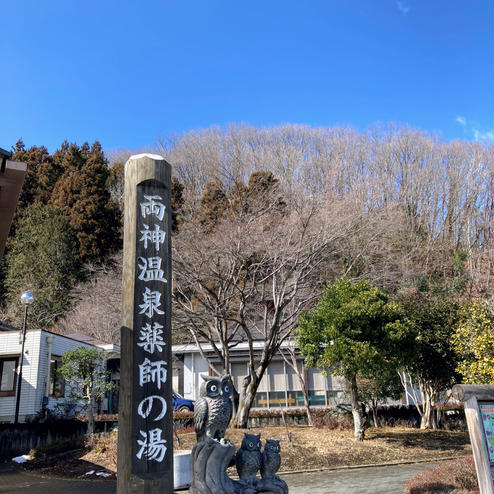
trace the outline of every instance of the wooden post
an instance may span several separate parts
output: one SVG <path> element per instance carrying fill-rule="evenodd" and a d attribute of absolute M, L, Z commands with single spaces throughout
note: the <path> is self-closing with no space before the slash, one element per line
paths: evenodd
<path fill-rule="evenodd" d="M 493 453 L 490 454 L 489 448 L 492 448 L 492 439 L 493 435 L 492 424 L 494 421 L 494 416 L 491 411 L 494 407 L 494 385 L 455 385 L 452 391 L 453 397 L 460 401 L 464 401 L 465 414 L 472 448 L 477 475 L 480 490 L 480 494 L 494 494 L 493 470 Z M 488 406 L 490 413 L 485 413 Z M 483 415 L 486 415 L 485 420 Z"/>
<path fill-rule="evenodd" d="M 161 156 L 149 154 L 131 156 L 125 166 L 124 256 L 123 263 L 123 284 L 119 410 L 117 494 L 173 494 L 173 417 L 172 394 L 171 331 L 171 167 Z"/>

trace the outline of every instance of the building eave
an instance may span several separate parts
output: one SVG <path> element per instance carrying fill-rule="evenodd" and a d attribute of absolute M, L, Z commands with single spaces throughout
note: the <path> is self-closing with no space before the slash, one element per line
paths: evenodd
<path fill-rule="evenodd" d="M 209 353 L 214 352 L 213 347 L 211 343 L 204 343 L 199 346 L 195 344 L 190 344 L 172 345 L 172 351 L 174 354 L 193 353 L 200 353 L 200 347 L 204 353 Z M 249 342 L 242 342 L 230 348 L 230 351 L 234 353 L 236 352 L 247 351 L 249 350 Z M 265 344 L 264 340 L 257 340 L 252 342 L 253 350 L 262 350 Z M 281 344 L 281 348 L 293 348 L 294 344 L 292 340 L 286 340 Z"/>

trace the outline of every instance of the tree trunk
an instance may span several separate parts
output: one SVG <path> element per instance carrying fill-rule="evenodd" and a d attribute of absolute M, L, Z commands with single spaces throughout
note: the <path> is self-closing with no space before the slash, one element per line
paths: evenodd
<path fill-rule="evenodd" d="M 232 386 L 232 398 L 233 408 L 233 412 L 232 416 L 235 417 L 237 414 L 239 406 L 239 400 L 240 396 L 235 386 L 233 384 Z"/>
<path fill-rule="evenodd" d="M 307 381 L 306 368 L 304 363 L 302 363 L 302 368 L 299 372 L 294 352 L 293 354 L 293 359 L 294 367 L 291 367 L 296 371 L 303 394 L 304 404 L 306 410 L 307 416 L 307 421 L 309 426 L 313 426 L 313 422 L 308 394 L 307 385 Z"/>
<path fill-rule="evenodd" d="M 307 416 L 307 421 L 309 426 L 313 426 L 313 421 L 311 411 L 306 385 L 303 389 L 304 405 L 306 410 Z"/>
<path fill-rule="evenodd" d="M 87 433 L 89 434 L 93 434 L 95 428 L 94 415 L 95 401 L 93 396 L 88 397 L 88 408 L 87 412 L 88 422 L 88 426 Z"/>
<path fill-rule="evenodd" d="M 427 429 L 438 428 L 434 427 L 435 423 L 434 418 L 434 398 L 432 394 L 432 390 L 430 386 L 425 383 L 421 382 L 419 384 L 420 394 L 421 392 L 422 406 L 423 413 L 421 416 L 421 420 L 420 429 Z"/>
<path fill-rule="evenodd" d="M 289 346 L 286 350 L 287 350 L 290 358 L 285 355 L 284 350 L 280 351 L 284 361 L 288 365 L 293 369 L 297 376 L 300 384 L 303 395 L 304 402 L 304 406 L 306 410 L 308 426 L 312 426 L 313 422 L 308 395 L 307 386 L 307 380 L 306 369 L 305 365 L 303 361 L 302 362 L 301 368 L 299 368 L 296 357 L 295 351 L 293 347 Z"/>
<path fill-rule="evenodd" d="M 364 420 L 361 406 L 360 406 L 358 398 L 358 390 L 356 376 L 355 374 L 351 379 L 350 384 L 350 397 L 352 409 L 352 413 L 354 422 L 354 437 L 359 440 L 364 440 Z"/>
<path fill-rule="evenodd" d="M 249 374 L 244 378 L 240 392 L 239 404 L 233 425 L 238 428 L 247 428 L 248 423 L 249 413 L 254 401 L 257 390 L 265 371 L 272 358 L 265 355 L 264 354 L 262 360 L 255 371 L 253 367 L 253 353 L 250 356 L 250 363 Z"/>
<path fill-rule="evenodd" d="M 242 394 L 239 406 L 236 417 L 236 428 L 247 428 L 248 424 L 249 413 L 253 403 L 258 386 L 254 384 L 251 379 L 251 381 L 245 388 L 245 390 L 242 390 Z"/>
<path fill-rule="evenodd" d="M 374 424 L 374 427 L 380 427 L 379 419 L 378 417 L 377 410 L 377 406 L 372 406 L 372 412 Z"/>

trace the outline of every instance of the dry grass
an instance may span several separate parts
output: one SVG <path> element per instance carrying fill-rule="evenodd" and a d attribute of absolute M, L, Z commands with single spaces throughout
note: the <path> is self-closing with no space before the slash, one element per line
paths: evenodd
<path fill-rule="evenodd" d="M 473 460 L 473 456 L 443 463 L 440 466 L 429 468 L 420 473 L 410 480 L 407 485 L 405 490 L 405 494 L 479 494 L 479 489 Z"/>
<path fill-rule="evenodd" d="M 324 468 L 351 465 L 360 465 L 401 461 L 435 459 L 464 454 L 468 454 L 471 450 L 467 433 L 444 431 L 425 431 L 407 428 L 393 428 L 371 429 L 366 432 L 366 440 L 362 442 L 354 440 L 352 431 L 322 429 L 303 426 L 289 426 L 292 443 L 288 441 L 287 433 L 284 427 L 266 427 L 249 429 L 248 432 L 254 434 L 261 433 L 261 439 L 277 439 L 281 440 L 282 462 L 281 471 Z M 229 429 L 226 435 L 238 448 L 246 430 L 236 429 Z M 181 434 L 181 449 L 190 449 L 195 443 L 195 435 L 191 433 Z"/>
<path fill-rule="evenodd" d="M 282 454 L 281 471 L 328 468 L 341 466 L 375 464 L 400 461 L 433 460 L 456 455 L 469 454 L 471 450 L 467 433 L 446 431 L 425 431 L 407 428 L 392 428 L 370 429 L 366 432 L 366 440 L 362 442 L 353 440 L 352 431 L 323 429 L 304 426 L 289 426 L 290 443 L 285 427 L 274 427 L 252 428 L 247 431 L 253 434 L 261 433 L 261 439 L 280 439 Z M 38 468 L 43 468 L 44 472 L 59 475 L 77 477 L 92 469 L 105 469 L 111 472 L 116 472 L 117 434 L 95 436 L 87 441 L 84 449 L 55 462 L 40 463 Z M 191 449 L 196 441 L 194 432 L 179 432 L 180 446 L 175 442 L 174 447 L 178 449 Z M 245 429 L 229 429 L 226 436 L 239 448 Z M 34 461 L 29 468 L 37 468 Z"/>
<path fill-rule="evenodd" d="M 90 436 L 87 440 L 85 446 L 86 453 L 81 458 L 81 460 L 105 467 L 109 471 L 116 472 L 117 466 L 117 450 L 118 436 L 115 432 L 111 434 L 105 435 L 99 437 L 96 435 Z"/>

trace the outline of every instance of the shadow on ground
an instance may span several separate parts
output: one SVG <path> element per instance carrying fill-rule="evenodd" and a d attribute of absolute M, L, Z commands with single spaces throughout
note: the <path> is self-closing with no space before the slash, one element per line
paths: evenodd
<path fill-rule="evenodd" d="M 380 439 L 390 444 L 400 447 L 418 447 L 432 451 L 441 451 L 455 449 L 463 450 L 463 446 L 470 444 L 468 433 L 464 432 L 459 432 L 453 435 L 449 432 L 439 431 L 424 431 L 416 430 L 411 432 L 395 433 L 391 436 L 385 433 L 376 432 L 369 436 L 368 440 L 376 439 Z"/>
<path fill-rule="evenodd" d="M 62 478 L 81 479 L 95 479 L 100 480 L 115 479 L 114 473 L 110 476 L 102 475 L 97 475 L 97 473 L 111 473 L 100 465 L 82 459 L 83 453 L 79 451 L 75 451 L 54 455 L 44 455 L 40 458 L 31 461 L 15 467 L 15 468 L 40 475 L 48 475 Z M 89 471 L 93 473 L 88 475 Z"/>

